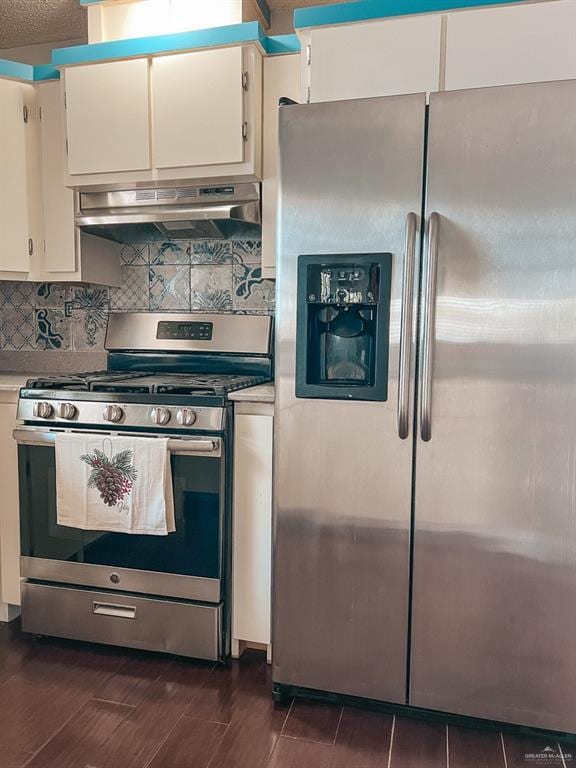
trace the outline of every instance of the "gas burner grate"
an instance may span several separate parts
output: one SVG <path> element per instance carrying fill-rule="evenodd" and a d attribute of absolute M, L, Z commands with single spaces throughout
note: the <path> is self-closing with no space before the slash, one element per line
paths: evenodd
<path fill-rule="evenodd" d="M 73 375 L 49 376 L 28 380 L 27 389 L 74 392 L 91 392 L 100 394 L 133 395 L 160 395 L 187 396 L 200 398 L 214 396 L 225 398 L 230 392 L 262 383 L 269 380 L 265 376 L 230 374 L 201 374 L 134 372 L 115 372 L 99 371 Z"/>
<path fill-rule="evenodd" d="M 98 391 L 99 382 L 103 382 L 102 386 L 110 382 L 135 378 L 148 375 L 144 373 L 117 373 L 105 371 L 98 371 L 75 374 L 68 374 L 40 377 L 28 380 L 26 384 L 26 389 L 37 389 L 59 391 Z"/>
<path fill-rule="evenodd" d="M 154 392 L 161 394 L 191 395 L 200 393 L 208 395 L 212 394 L 222 396 L 236 390 L 252 386 L 266 381 L 266 377 L 252 376 L 224 375 L 216 376 L 210 375 L 189 377 L 185 375 L 171 377 L 170 380 L 158 382 L 154 387 Z"/>

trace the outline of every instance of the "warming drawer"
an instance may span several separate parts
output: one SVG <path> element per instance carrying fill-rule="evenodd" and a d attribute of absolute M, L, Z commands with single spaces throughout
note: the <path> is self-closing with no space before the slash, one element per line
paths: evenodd
<path fill-rule="evenodd" d="M 221 641 L 222 606 L 209 606 L 186 602 L 135 596 L 120 592 L 102 592 L 55 585 L 24 582 L 22 586 L 22 628 L 25 632 L 169 653 L 208 660 L 218 660 L 224 657 Z"/>

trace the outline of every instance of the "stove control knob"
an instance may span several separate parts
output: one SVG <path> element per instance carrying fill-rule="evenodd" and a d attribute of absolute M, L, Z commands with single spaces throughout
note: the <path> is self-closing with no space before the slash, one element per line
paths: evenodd
<path fill-rule="evenodd" d="M 196 422 L 197 418 L 197 413 L 192 410 L 184 408 L 179 410 L 176 417 L 179 424 L 187 427 L 192 426 Z"/>
<path fill-rule="evenodd" d="M 71 403 L 64 402 L 59 404 L 58 409 L 58 416 L 63 419 L 68 420 L 72 420 L 76 416 L 77 410 L 75 406 Z"/>
<path fill-rule="evenodd" d="M 103 417 L 104 420 L 110 422 L 119 422 L 123 418 L 124 414 L 123 410 L 120 406 L 116 405 L 107 405 L 104 410 Z"/>
<path fill-rule="evenodd" d="M 34 416 L 46 419 L 52 417 L 54 410 L 53 406 L 49 403 L 44 401 L 39 401 L 34 404 L 33 411 Z"/>
<path fill-rule="evenodd" d="M 160 426 L 165 425 L 170 421 L 171 417 L 171 413 L 169 409 L 161 407 L 157 407 L 152 410 L 152 418 L 155 423 Z"/>

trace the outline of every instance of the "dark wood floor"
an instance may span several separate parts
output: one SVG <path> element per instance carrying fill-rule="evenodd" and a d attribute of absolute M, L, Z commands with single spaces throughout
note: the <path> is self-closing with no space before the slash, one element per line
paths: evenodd
<path fill-rule="evenodd" d="M 270 670 L 262 654 L 248 652 L 229 669 L 162 656 L 53 640 L 38 641 L 21 635 L 16 625 L 0 625 L 0 768 L 244 768 L 527 768 L 542 765 L 567 768 L 576 763 L 576 757 L 564 761 L 556 741 L 466 729 L 300 699 L 277 706 L 270 697 Z M 541 763 L 531 757 L 547 746 L 557 751 L 558 758 Z"/>

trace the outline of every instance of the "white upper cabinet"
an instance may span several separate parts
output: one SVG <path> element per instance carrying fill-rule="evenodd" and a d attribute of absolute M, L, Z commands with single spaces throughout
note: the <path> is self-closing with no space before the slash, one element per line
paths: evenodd
<path fill-rule="evenodd" d="M 0 80 L 0 195 L 0 279 L 25 279 L 34 253 L 42 247 L 41 174 L 39 164 L 39 132 L 35 90 L 32 85 L 9 80 Z"/>
<path fill-rule="evenodd" d="M 68 171 L 72 175 L 106 173 L 120 171 L 150 169 L 149 101 L 149 63 L 147 58 L 107 63 L 85 65 L 68 68 L 65 72 L 66 116 L 68 154 Z"/>
<path fill-rule="evenodd" d="M 166 168 L 189 166 L 216 165 L 242 162 L 244 154 L 243 124 L 244 120 L 242 48 L 235 47 L 159 57 L 154 59 L 152 65 L 154 146 L 155 167 Z"/>
<path fill-rule="evenodd" d="M 248 181 L 259 181 L 261 176 L 262 130 L 262 54 L 254 44 L 186 53 L 160 55 L 149 58 L 70 67 L 65 69 L 66 123 L 68 160 L 65 169 L 65 184 L 71 187 L 100 184 L 157 182 L 190 179 L 241 178 Z"/>
<path fill-rule="evenodd" d="M 554 0 L 552 1 L 470 11 L 455 12 L 448 15 L 446 41 L 446 63 L 445 86 L 447 90 L 576 78 L 576 0 Z"/>
<path fill-rule="evenodd" d="M 421 16 L 314 29 L 302 36 L 304 65 L 308 70 L 309 101 L 314 102 L 369 97 L 438 90 L 440 82 L 441 40 L 441 15 L 426 15 Z"/>
<path fill-rule="evenodd" d="M 44 249 L 31 260 L 29 279 L 39 281 L 75 282 L 80 281 L 108 285 L 120 285 L 120 248 L 118 244 L 80 231 L 76 228 L 74 219 L 75 209 L 74 192 L 64 185 L 62 170 L 64 158 L 64 128 L 60 100 L 60 88 L 57 80 L 37 85 L 38 100 L 41 116 L 42 197 L 44 220 Z"/>
<path fill-rule="evenodd" d="M 300 96 L 300 54 L 291 54 L 269 57 L 264 62 L 263 115 L 263 170 L 262 193 L 262 269 L 264 277 L 275 277 L 276 249 L 276 223 L 278 188 L 278 133 L 279 99 L 284 96 L 299 102 Z"/>
<path fill-rule="evenodd" d="M 55 272 L 72 272 L 76 270 L 74 213 L 74 192 L 64 186 L 62 174 L 63 152 L 63 135 L 62 114 L 60 108 L 60 88 L 58 80 L 38 85 L 38 97 L 41 116 L 42 180 L 44 222 L 45 258 L 44 267 Z"/>

